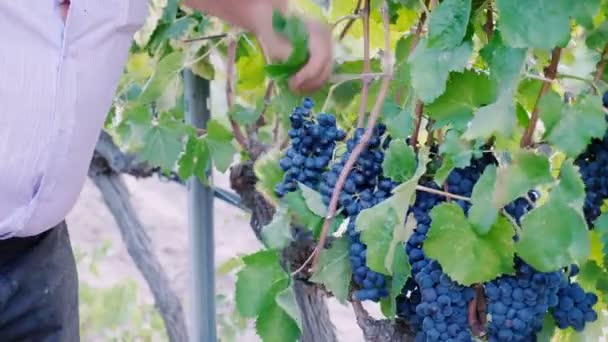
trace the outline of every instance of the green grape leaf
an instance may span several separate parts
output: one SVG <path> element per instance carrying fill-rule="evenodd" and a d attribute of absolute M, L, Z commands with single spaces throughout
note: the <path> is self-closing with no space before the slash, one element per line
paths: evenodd
<path fill-rule="evenodd" d="M 309 57 L 308 50 L 308 32 L 303 21 L 297 17 L 292 17 L 286 18 L 276 9 L 273 13 L 273 30 L 287 39 L 291 44 L 293 49 L 287 60 L 278 64 L 271 64 L 266 66 L 266 72 L 271 78 L 280 79 L 284 79 L 289 77 L 296 73 L 307 61 Z"/>
<path fill-rule="evenodd" d="M 262 309 L 257 316 L 255 324 L 257 334 L 261 337 L 263 341 L 278 341 L 293 342 L 298 341 L 301 331 L 298 322 L 279 304 L 278 300 L 288 284 L 288 280 L 286 279 L 275 284 L 266 299 Z M 287 304 L 283 295 L 282 300 L 283 305 Z"/>
<path fill-rule="evenodd" d="M 572 160 L 568 159 L 562 163 L 560 170 L 559 181 L 558 185 L 551 191 L 552 198 L 558 199 L 563 203 L 565 203 L 574 208 L 582 210 L 586 195 L 585 191 L 585 187 L 577 166 L 575 166 Z"/>
<path fill-rule="evenodd" d="M 598 27 L 587 34 L 586 45 L 590 48 L 600 51 L 603 51 L 606 41 L 608 41 L 608 21 L 604 21 L 603 23 L 598 26 Z"/>
<path fill-rule="evenodd" d="M 506 136 L 511 136 L 517 123 L 515 108 L 511 92 L 505 91 L 500 94 L 497 101 L 487 106 L 482 107 L 477 110 L 474 117 L 470 123 L 468 128 L 462 137 L 472 140 L 478 138 L 489 138 L 495 133 L 500 133 Z"/>
<path fill-rule="evenodd" d="M 471 0 L 445 0 L 432 10 L 429 21 L 429 30 L 428 45 L 433 48 L 448 49 L 452 49 L 460 45 L 465 35 L 469 20 L 471 9 Z"/>
<path fill-rule="evenodd" d="M 406 61 L 411 49 L 413 41 L 413 36 L 409 35 L 403 35 L 397 42 L 395 48 L 395 57 L 396 61 Z"/>
<path fill-rule="evenodd" d="M 517 100 L 527 112 L 532 112 L 536 104 L 543 82 L 539 80 L 533 79 L 522 79 L 518 87 L 517 94 Z M 547 92 L 542 98 L 546 98 L 551 92 Z M 561 99 L 558 100 L 561 102 Z"/>
<path fill-rule="evenodd" d="M 391 141 L 389 147 L 385 153 L 385 158 L 382 164 L 384 175 L 400 183 L 409 179 L 414 174 L 416 167 L 416 158 L 415 153 L 412 148 L 402 139 L 396 139 Z"/>
<path fill-rule="evenodd" d="M 573 77 L 564 78 L 561 82 L 563 89 L 567 89 L 573 96 L 577 97 L 588 90 L 589 86 L 588 80 L 594 79 L 598 63 L 601 58 L 601 53 L 592 49 L 581 43 L 582 44 L 574 44 L 562 50 L 559 66 L 559 72 L 565 74 L 571 75 Z"/>
<path fill-rule="evenodd" d="M 178 162 L 178 174 L 181 180 L 186 180 L 195 175 L 203 184 L 207 179 L 207 173 L 210 163 L 210 152 L 208 147 L 204 140 L 192 136 L 190 136 L 186 144 L 185 150 Z"/>
<path fill-rule="evenodd" d="M 224 173 L 229 168 L 232 163 L 236 150 L 232 143 L 232 133 L 216 120 L 213 119 L 208 121 L 207 128 L 206 141 L 210 149 L 212 158 L 217 169 Z"/>
<path fill-rule="evenodd" d="M 146 133 L 144 137 L 144 145 L 138 156 L 141 159 L 148 161 L 154 165 L 158 165 L 165 170 L 172 170 L 182 150 L 182 138 L 185 132 L 183 127 L 175 122 L 167 121 L 152 126 Z"/>
<path fill-rule="evenodd" d="M 512 135 L 517 123 L 517 119 L 513 97 L 520 74 L 523 67 L 526 54 L 526 49 L 516 49 L 503 45 L 499 32 L 496 32 L 491 42 L 480 52 L 488 63 L 490 67 L 490 77 L 499 87 L 498 94 L 495 102 L 480 108 L 476 111 L 473 119 L 464 135 L 468 139 L 482 138 L 487 139 L 493 134 L 498 133 L 508 137 Z"/>
<path fill-rule="evenodd" d="M 254 123 L 260 118 L 261 112 L 254 108 L 248 108 L 243 106 L 239 104 L 235 104 L 228 113 L 229 117 L 233 119 L 237 123 L 240 125 L 249 125 Z"/>
<path fill-rule="evenodd" d="M 593 19 L 600 7 L 601 0 L 586 0 L 581 2 L 571 2 L 570 14 L 575 20 L 579 24 L 587 29 L 592 29 L 594 26 Z"/>
<path fill-rule="evenodd" d="M 522 229 L 519 240 L 516 245 L 517 254 L 525 261 L 536 269 L 542 272 L 551 272 L 575 263 L 583 263 L 590 253 L 590 242 L 587 225 L 581 213 L 558 200 L 552 199 L 542 206 L 533 210 L 522 219 Z"/>
<path fill-rule="evenodd" d="M 460 207 L 454 203 L 447 203 L 434 207 L 430 214 L 432 221 L 428 236 L 423 246 L 423 250 L 428 257 L 437 260 L 448 275 L 458 283 L 466 286 L 491 280 L 503 274 L 513 274 L 513 260 L 514 254 L 513 229 L 508 220 L 501 216 L 486 235 L 477 235 L 474 229 L 468 221 Z"/>
<path fill-rule="evenodd" d="M 293 320 L 297 325 L 301 332 L 302 329 L 302 323 L 301 312 L 295 296 L 295 292 L 292 284 L 277 294 L 276 298 L 276 302 Z"/>
<path fill-rule="evenodd" d="M 506 92 L 512 93 L 513 89 L 515 89 L 519 80 L 521 71 L 523 70 L 527 49 L 515 48 L 504 46 L 500 32 L 496 32 L 491 43 L 484 48 L 481 53 L 485 55 L 484 59 L 488 61 L 491 77 L 498 85 L 501 93 Z"/>
<path fill-rule="evenodd" d="M 466 41 L 459 46 L 453 49 L 445 50 L 429 47 L 426 39 L 422 39 L 418 44 L 409 59 L 411 66 L 411 72 L 412 84 L 417 94 L 422 101 L 426 103 L 430 103 L 444 93 L 450 71 L 458 71 L 462 72 L 466 66 L 472 52 L 472 44 Z"/>
<path fill-rule="evenodd" d="M 608 212 L 603 212 L 593 223 L 595 230 L 599 235 L 603 247 L 602 249 L 603 255 L 604 269 L 608 270 Z"/>
<path fill-rule="evenodd" d="M 283 197 L 283 200 L 287 205 L 297 224 L 306 228 L 312 231 L 314 237 L 318 239 L 324 222 L 324 217 L 319 216 L 310 210 L 305 200 L 301 191 L 296 192 L 290 192 Z M 333 219 L 329 230 L 329 234 L 333 234 L 343 222 L 343 216 L 338 216 Z"/>
<path fill-rule="evenodd" d="M 394 249 L 392 276 L 389 283 L 389 296 L 381 301 L 381 308 L 384 315 L 388 318 L 394 318 L 397 312 L 396 303 L 397 303 L 396 299 L 400 294 L 407 280 L 411 273 L 411 267 L 407 259 L 404 243 L 399 243 Z"/>
<path fill-rule="evenodd" d="M 410 76 L 411 72 L 410 64 L 408 63 L 407 58 L 399 61 L 402 61 L 396 64 L 394 74 L 394 80 L 391 84 L 391 91 L 394 92 L 399 91 L 397 90 L 403 91 L 403 89 L 409 86 L 411 82 Z"/>
<path fill-rule="evenodd" d="M 564 104 L 557 93 L 553 92 L 547 92 L 541 99 L 539 103 L 539 115 L 545 127 L 545 137 L 551 134 L 552 130 L 559 122 L 562 118 L 562 113 L 564 106 Z"/>
<path fill-rule="evenodd" d="M 447 85 L 446 91 L 432 103 L 425 107 L 430 118 L 436 121 L 435 125 L 439 127 L 449 125 L 459 130 L 465 129 L 474 112 L 478 107 L 495 102 L 497 94 L 496 89 L 496 82 L 490 79 L 487 75 L 470 70 L 466 70 L 462 73 L 451 73 Z"/>
<path fill-rule="evenodd" d="M 392 240 L 385 261 L 386 268 L 391 271 L 391 277 L 400 277 L 400 272 L 404 271 L 403 266 L 405 265 L 395 265 L 396 262 L 400 262 L 401 257 L 395 250 L 404 246 L 410 236 L 414 233 L 417 223 L 417 222 L 412 212 L 406 220 L 405 224 L 396 225 Z M 407 263 L 407 277 L 410 273 L 410 265 Z"/>
<path fill-rule="evenodd" d="M 295 219 L 298 224 L 311 230 L 318 225 L 322 223 L 323 219 L 312 212 L 307 205 L 301 191 L 295 192 L 290 192 L 286 194 L 283 198 L 289 209 L 291 214 L 294 215 Z"/>
<path fill-rule="evenodd" d="M 302 194 L 307 206 L 314 214 L 318 216 L 323 217 L 327 216 L 327 206 L 323 203 L 322 196 L 320 193 L 305 185 L 299 182 L 299 186 L 302 192 Z"/>
<path fill-rule="evenodd" d="M 242 49 L 248 53 L 238 57 L 236 61 L 236 68 L 238 75 L 238 80 L 236 86 L 236 93 L 239 94 L 243 92 L 260 91 L 261 89 L 260 84 L 264 84 L 266 75 L 264 68 L 265 64 L 264 54 L 259 52 L 259 46 L 250 44 L 246 38 L 246 36 L 241 36 L 244 37 L 239 42 L 244 42 L 238 46 L 244 45 L 244 49 Z"/>
<path fill-rule="evenodd" d="M 452 163 L 451 167 L 462 168 L 469 166 L 473 153 L 473 147 L 471 143 L 460 138 L 458 133 L 452 129 L 446 132 L 444 137 L 444 141 L 439 148 L 439 153 L 443 156 L 447 157 Z"/>
<path fill-rule="evenodd" d="M 392 138 L 402 138 L 404 139 L 410 136 L 413 130 L 413 118 L 411 114 L 408 110 L 402 108 L 392 100 L 388 99 L 384 103 L 382 111 L 382 118 L 387 127 L 387 129 Z"/>
<path fill-rule="evenodd" d="M 441 166 L 435 173 L 434 180 L 437 184 L 442 185 L 443 185 L 445 181 L 448 177 L 452 170 L 456 168 L 454 163 L 452 159 L 449 157 L 444 157 Z"/>
<path fill-rule="evenodd" d="M 370 208 L 364 209 L 357 217 L 356 224 L 357 230 L 362 231 L 366 230 L 369 226 L 374 226 L 376 221 L 387 216 L 391 208 L 395 212 L 398 218 L 396 221 L 399 226 L 405 221 L 407 209 L 414 198 L 415 191 L 419 180 L 426 172 L 426 166 L 429 161 L 429 147 L 421 147 L 418 153 L 418 165 L 415 174 L 407 181 L 401 184 L 394 189 L 391 197 Z M 406 240 L 410 236 L 406 236 L 402 239 Z"/>
<path fill-rule="evenodd" d="M 176 39 L 180 39 L 184 37 L 190 30 L 193 27 L 198 23 L 194 18 L 188 17 L 183 17 L 176 20 L 172 18 L 172 22 L 159 25 L 152 38 L 149 44 L 150 48 L 154 51 L 162 44 L 167 40 Z"/>
<path fill-rule="evenodd" d="M 606 274 L 603 270 L 597 263 L 597 261 L 589 260 L 582 265 L 581 265 L 579 273 L 577 276 L 576 281 L 584 288 L 588 291 L 591 290 L 595 290 L 599 279 L 606 276 Z"/>
<path fill-rule="evenodd" d="M 556 46 L 562 46 L 570 38 L 570 24 L 569 20 L 571 4 L 571 0 L 539 0 L 531 2 L 526 0 L 497 0 L 496 4 L 500 17 L 500 29 L 504 40 L 510 46 L 518 48 L 527 48 L 550 49 Z"/>
<path fill-rule="evenodd" d="M 538 155 L 532 152 L 520 150 L 514 153 L 512 163 L 506 166 L 502 166 L 498 168 L 496 183 L 496 188 L 494 193 L 493 202 L 496 207 L 502 207 L 508 203 L 525 194 L 531 189 L 536 187 L 553 181 L 551 174 L 549 161 L 546 156 Z"/>
<path fill-rule="evenodd" d="M 279 206 L 272 219 L 271 222 L 264 226 L 261 233 L 264 243 L 268 249 L 282 249 L 288 246 L 292 242 L 291 227 L 291 219 L 286 206 Z"/>
<path fill-rule="evenodd" d="M 517 124 L 521 127 L 527 127 L 529 124 L 530 118 L 527 111 L 523 107 L 520 103 L 516 103 L 516 110 L 515 108 L 516 114 Z"/>
<path fill-rule="evenodd" d="M 196 75 L 202 78 L 209 80 L 215 80 L 215 69 L 209 57 L 207 57 L 199 60 L 190 67 L 191 71 Z"/>
<path fill-rule="evenodd" d="M 144 143 L 143 140 L 145 135 L 152 126 L 152 114 L 149 106 L 134 104 L 134 105 L 126 107 L 122 115 L 122 119 L 117 128 L 117 134 L 126 147 L 130 149 L 137 149 L 143 147 Z"/>
<path fill-rule="evenodd" d="M 422 147 L 419 152 L 419 163 L 414 176 L 394 189 L 391 197 L 372 207 L 364 210 L 358 215 L 355 224 L 357 230 L 362 232 L 361 240 L 367 244 L 368 249 L 367 254 L 367 262 L 369 267 L 376 272 L 389 275 L 393 268 L 392 266 L 394 253 L 393 249 L 401 242 L 407 241 L 413 230 L 413 227 L 404 227 L 405 215 L 410 204 L 414 200 L 416 187 L 420 178 L 426 171 L 426 165 L 429 160 L 427 147 Z"/>
<path fill-rule="evenodd" d="M 387 255 L 394 256 L 388 252 L 394 239 L 394 233 L 399 222 L 395 210 L 391 207 L 387 207 L 384 215 L 373 217 L 372 215 L 364 216 L 363 219 L 357 219 L 356 224 L 358 229 L 362 230 L 361 236 L 361 240 L 367 247 L 367 266 L 374 271 L 382 274 L 389 275 L 392 268 L 387 268 L 385 264 Z M 374 212 L 377 214 L 381 214 L 381 212 Z"/>
<path fill-rule="evenodd" d="M 520 77 L 520 73 L 523 67 L 526 54 L 526 49 L 516 49 L 503 45 L 498 31 L 491 42 L 481 52 L 484 57 L 489 63 L 491 79 L 497 84 L 498 90 L 498 95 L 496 101 L 477 110 L 474 117 L 465 133 L 464 137 L 468 139 L 483 138 L 488 138 L 496 132 L 508 137 L 512 135 L 517 123 L 517 118 L 513 96 Z"/>
<path fill-rule="evenodd" d="M 183 52 L 177 51 L 163 57 L 158 63 L 154 70 L 154 73 L 145 85 L 138 99 L 139 104 L 148 104 L 157 100 L 163 95 L 167 84 L 170 84 L 172 79 L 178 76 L 183 67 L 184 57 L 185 57 Z"/>
<path fill-rule="evenodd" d="M 165 21 L 170 21 L 168 22 L 175 20 L 177 14 L 178 6 L 178 1 L 176 0 L 168 0 L 163 12 L 162 20 Z"/>
<path fill-rule="evenodd" d="M 288 275 L 283 271 L 280 265 L 280 252 L 273 250 L 263 250 L 254 254 L 243 257 L 243 261 L 245 265 L 237 274 L 236 289 L 236 305 L 239 313 L 245 317 L 255 317 L 262 313 L 265 299 L 275 284 L 288 279 Z"/>
<path fill-rule="evenodd" d="M 578 103 L 570 107 L 565 107 L 566 111 L 559 122 L 555 126 L 548 136 L 548 140 L 567 155 L 571 157 L 576 157 L 584 150 L 592 138 L 598 138 L 603 136 L 606 130 L 606 125 L 605 114 L 602 108 L 601 99 L 597 96 L 587 96 Z"/>
<path fill-rule="evenodd" d="M 606 294 L 608 294 L 608 277 L 600 277 L 597 282 L 596 289 L 602 294 L 603 294 L 602 302 L 604 303 L 608 303 L 608 299 L 606 298 Z"/>
<path fill-rule="evenodd" d="M 608 212 L 604 212 L 593 222 L 594 230 L 598 233 L 602 246 L 603 259 L 604 265 L 604 269 L 608 271 Z"/>
<path fill-rule="evenodd" d="M 488 233 L 498 218 L 499 212 L 499 208 L 495 207 L 492 200 L 494 190 L 496 182 L 497 170 L 496 166 L 492 165 L 488 165 L 474 187 L 471 198 L 472 205 L 468 214 L 469 219 L 478 234 L 483 235 Z"/>
<path fill-rule="evenodd" d="M 321 252 L 318 266 L 310 280 L 315 283 L 322 284 L 332 293 L 339 302 L 345 304 L 348 297 L 352 271 L 349 256 L 349 244 L 346 238 L 342 238 L 333 241 L 330 249 L 325 249 Z"/>

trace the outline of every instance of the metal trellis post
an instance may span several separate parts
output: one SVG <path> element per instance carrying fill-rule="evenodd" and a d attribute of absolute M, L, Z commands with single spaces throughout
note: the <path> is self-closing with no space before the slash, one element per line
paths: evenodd
<path fill-rule="evenodd" d="M 217 342 L 216 324 L 215 291 L 214 243 L 213 218 L 213 205 L 214 193 L 212 188 L 201 183 L 195 176 L 188 181 L 189 244 L 190 254 L 190 266 L 191 288 L 189 334 L 191 342 Z M 198 128 L 206 128 L 210 115 L 210 82 L 196 75 L 189 70 L 183 71 L 186 122 Z"/>

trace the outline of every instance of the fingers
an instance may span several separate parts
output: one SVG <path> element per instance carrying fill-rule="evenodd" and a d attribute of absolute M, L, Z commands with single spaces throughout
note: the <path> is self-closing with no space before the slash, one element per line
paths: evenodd
<path fill-rule="evenodd" d="M 315 91 L 322 87 L 329 77 L 332 70 L 332 64 L 330 59 L 321 56 L 315 55 L 315 58 L 310 60 L 296 75 L 294 75 L 290 81 L 290 86 L 293 91 L 300 93 L 310 93 Z"/>
<path fill-rule="evenodd" d="M 319 27 L 310 27 L 310 58 L 308 62 L 290 81 L 290 86 L 293 91 L 300 93 L 311 93 L 321 88 L 331 75 L 332 69 L 332 45 L 330 33 L 323 28 Z"/>

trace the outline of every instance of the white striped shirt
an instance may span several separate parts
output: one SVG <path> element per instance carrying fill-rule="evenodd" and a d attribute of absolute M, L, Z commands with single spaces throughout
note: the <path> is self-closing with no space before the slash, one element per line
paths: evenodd
<path fill-rule="evenodd" d="M 146 19 L 147 0 L 72 0 L 66 23 L 61 18 L 58 0 L 0 0 L 0 128 L 0 239 L 36 235 L 60 223 L 73 207 L 85 181 L 89 164 L 127 58 L 133 35 Z"/>

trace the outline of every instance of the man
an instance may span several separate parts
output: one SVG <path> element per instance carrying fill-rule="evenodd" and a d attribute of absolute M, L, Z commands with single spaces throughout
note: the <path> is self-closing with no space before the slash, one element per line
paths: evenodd
<path fill-rule="evenodd" d="M 143 23 L 147 14 L 147 0 L 24 0 L 0 1 L 0 42 L 3 47 L 0 57 L 0 341 L 79 341 L 79 333 L 76 267 L 64 219 L 76 201 L 86 177 L 88 166 L 128 55 L 133 35 Z M 274 33 L 271 26 L 273 8 L 286 12 L 288 0 L 186 0 L 187 5 L 216 16 L 256 34 L 269 56 L 280 61 L 290 55 L 291 47 L 285 40 Z M 327 80 L 331 70 L 331 37 L 327 28 L 318 22 L 308 21 L 310 41 L 310 61 L 289 81 L 293 90 L 304 93 L 315 90 Z"/>

